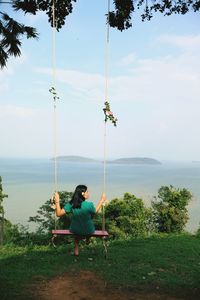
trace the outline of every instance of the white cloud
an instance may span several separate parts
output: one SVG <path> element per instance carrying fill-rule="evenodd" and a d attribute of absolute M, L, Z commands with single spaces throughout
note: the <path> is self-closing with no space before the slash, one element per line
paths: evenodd
<path fill-rule="evenodd" d="M 180 48 L 183 50 L 190 49 L 195 50 L 200 47 L 200 35 L 181 36 L 176 35 L 163 35 L 158 38 L 158 42 L 165 43 L 169 45 L 171 44 L 172 45 Z"/>
<path fill-rule="evenodd" d="M 24 118 L 28 118 L 32 117 L 36 115 L 36 111 L 35 111 L 32 109 L 27 108 L 8 104 L 9 105 L 0 105 L 0 115 L 1 119 L 3 117 L 5 118 L 9 117 Z"/>
<path fill-rule="evenodd" d="M 128 76 L 122 71 L 120 76 L 114 75 L 109 77 L 109 94 L 112 101 L 141 101 L 156 104 L 164 103 L 167 101 L 170 103 L 186 101 L 194 102 L 199 101 L 200 97 L 199 83 L 200 81 L 200 51 L 196 51 L 198 46 L 200 46 L 200 35 L 196 36 L 161 36 L 157 41 L 159 44 L 164 42 L 169 44 L 172 43 L 181 48 L 182 52 L 178 54 L 173 54 L 155 58 L 145 59 L 136 57 L 135 52 L 121 58 L 121 63 L 117 65 L 120 69 L 126 63 L 127 65 Z M 105 79 L 103 75 L 70 70 L 65 70 L 57 69 L 56 74 L 57 80 L 66 84 L 80 95 L 83 99 L 98 100 L 102 101 L 105 91 Z M 51 75 L 51 69 L 40 69 L 36 71 Z M 194 49 L 194 53 L 186 51 L 189 46 L 191 50 Z"/>
<path fill-rule="evenodd" d="M 200 51 L 196 51 L 196 43 L 191 40 L 190 52 L 184 46 L 178 46 L 178 51 L 174 52 L 171 51 L 165 55 L 159 57 L 149 58 L 135 57 L 127 66 L 124 73 L 124 64 L 116 64 L 116 75 L 112 69 L 112 76 L 109 77 L 109 91 L 111 106 L 119 119 L 117 130 L 112 132 L 110 152 L 118 156 L 122 153 L 129 155 L 138 155 L 167 158 L 172 158 L 176 155 L 180 160 L 190 156 L 194 158 L 199 156 L 199 141 L 194 137 L 198 135 L 199 128 L 200 94 L 199 84 L 200 80 Z M 82 72 L 71 70 L 65 70 L 57 69 L 57 80 L 67 85 L 67 92 L 71 88 L 76 96 L 85 101 L 85 99 L 93 101 L 98 100 L 102 101 L 104 97 L 105 83 L 105 79 L 103 75 Z M 45 73 L 51 76 L 51 70 L 45 69 L 39 69 L 36 71 Z M 122 58 L 122 62 L 128 62 L 127 57 L 134 57 L 131 54 Z M 99 144 L 94 151 L 99 154 Z M 119 140 L 120 135 L 120 146 L 116 148 L 116 144 Z M 125 133 L 130 132 L 132 139 Z M 195 146 L 191 150 L 191 145 Z M 75 141 L 70 144 L 74 145 Z"/>
<path fill-rule="evenodd" d="M 9 90 L 9 83 L 8 79 L 10 76 L 14 76 L 16 72 L 16 69 L 23 64 L 27 62 L 28 58 L 26 54 L 24 53 L 19 57 L 11 57 L 8 59 L 7 66 L 3 68 L 3 69 L 0 73 L 0 92 L 7 91 Z"/>
<path fill-rule="evenodd" d="M 1 70 L 0 75 L 0 91 L 1 93 L 8 90 L 8 80 L 7 82 L 8 77 L 14 74 L 13 69 L 14 68 L 3 68 L 5 69 Z"/>
<path fill-rule="evenodd" d="M 28 57 L 24 50 L 23 49 L 23 53 L 21 53 L 21 55 L 17 57 L 11 57 L 8 59 L 7 68 L 8 72 L 12 74 L 13 74 L 15 70 L 18 66 L 22 66 L 21 65 L 26 63 L 28 61 Z"/>
<path fill-rule="evenodd" d="M 177 54 L 169 55 L 151 59 L 144 59 L 138 58 L 137 61 L 134 61 L 134 65 L 130 65 L 129 69 L 132 73 L 127 76 L 118 76 L 112 79 L 113 84 L 112 88 L 116 87 L 116 97 L 125 100 L 132 99 L 130 100 L 152 101 L 153 103 L 158 102 L 195 101 L 199 101 L 200 97 L 199 83 L 200 81 L 200 36 L 188 37 L 168 36 L 164 36 L 159 38 L 158 42 L 172 43 L 182 49 L 181 53 Z M 190 47 L 190 51 L 186 50 Z"/>
<path fill-rule="evenodd" d="M 137 61 L 137 57 L 135 53 L 131 53 L 121 59 L 120 64 L 120 65 L 124 66 L 128 66 L 128 65 L 132 64 Z"/>
<path fill-rule="evenodd" d="M 0 94 L 1 93 L 5 91 L 7 91 L 9 86 L 8 87 L 8 83 L 4 82 L 1 82 L 2 81 L 0 77 Z"/>
<path fill-rule="evenodd" d="M 77 96 L 82 98 L 84 99 L 101 101 L 103 99 L 104 91 L 105 87 L 104 86 L 105 79 L 102 75 L 83 72 L 72 70 L 65 70 L 57 69 L 56 72 L 56 81 L 62 82 L 63 83 L 69 86 L 75 92 Z M 35 71 L 40 73 L 47 74 L 51 76 L 52 76 L 52 70 L 50 69 L 40 68 L 36 68 Z"/>

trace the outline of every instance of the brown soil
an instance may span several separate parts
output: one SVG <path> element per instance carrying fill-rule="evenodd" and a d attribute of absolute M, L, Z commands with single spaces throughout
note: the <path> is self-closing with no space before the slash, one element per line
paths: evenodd
<path fill-rule="evenodd" d="M 108 286 L 104 281 L 100 279 L 93 273 L 89 271 L 82 271 L 77 274 L 66 273 L 60 276 L 47 280 L 42 277 L 34 277 L 34 283 L 28 289 L 34 299 L 45 300 L 167 300 L 194 299 L 194 298 L 170 296 L 162 293 L 158 290 L 154 292 L 147 292 L 130 290 L 126 289 L 127 290 L 118 289 Z"/>

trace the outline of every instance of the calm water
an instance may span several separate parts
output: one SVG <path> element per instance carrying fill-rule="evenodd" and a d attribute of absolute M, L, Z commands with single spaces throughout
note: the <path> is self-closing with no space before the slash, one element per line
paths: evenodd
<path fill-rule="evenodd" d="M 190 219 L 187 226 L 187 230 L 194 231 L 199 227 L 200 217 L 200 163 L 184 162 L 162 162 L 162 165 L 121 165 L 107 164 L 107 184 L 106 189 L 108 198 L 111 199 L 115 197 L 122 197 L 125 192 L 130 192 L 143 199 L 148 206 L 153 197 L 157 195 L 158 189 L 163 185 L 171 185 L 181 188 L 188 188 L 193 194 L 193 199 L 188 207 Z M 10 220 L 14 223 L 19 223 L 27 225 L 28 216 L 34 216 L 37 210 L 44 202 L 50 198 L 54 190 L 54 162 L 48 159 L 0 159 L 0 176 L 2 176 L 4 193 L 8 194 L 8 198 L 4 200 L 4 205 L 6 212 L 6 218 Z M 86 184 L 89 188 L 91 198 L 96 204 L 101 194 L 103 183 L 103 165 L 100 163 L 80 163 L 58 162 L 58 190 L 64 190 L 73 191 L 76 184 Z"/>

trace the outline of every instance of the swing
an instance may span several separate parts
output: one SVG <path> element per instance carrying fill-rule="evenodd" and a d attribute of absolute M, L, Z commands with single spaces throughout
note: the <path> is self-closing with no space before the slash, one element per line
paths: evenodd
<path fill-rule="evenodd" d="M 107 249 L 106 238 L 108 238 L 109 234 L 108 233 L 105 229 L 105 212 L 104 207 L 103 205 L 102 223 L 102 230 L 95 230 L 94 233 L 87 235 L 82 236 L 81 234 L 81 239 L 87 238 L 90 237 L 100 238 L 102 239 L 102 243 L 103 245 L 105 258 L 107 258 L 107 253 L 108 253 Z M 52 231 L 53 236 L 52 239 L 52 243 L 54 247 L 56 247 L 55 242 L 55 240 L 58 235 L 71 236 L 80 236 L 72 232 L 68 229 L 55 229 L 53 230 Z"/>
<path fill-rule="evenodd" d="M 107 239 L 109 235 L 108 233 L 105 229 L 105 213 L 104 204 L 102 207 L 103 211 L 102 216 L 102 230 L 95 230 L 94 233 L 87 235 L 81 235 L 81 237 L 82 239 L 90 237 L 100 238 L 102 239 L 102 243 L 104 248 L 104 254 L 106 259 L 107 257 L 107 250 L 106 237 Z M 53 236 L 52 239 L 52 243 L 54 247 L 56 247 L 55 242 L 55 240 L 58 235 L 65 236 L 80 236 L 72 232 L 68 229 L 53 229 L 52 232 Z"/>
<path fill-rule="evenodd" d="M 67 229 L 61 230 L 57 229 L 59 230 L 52 230 L 52 234 L 59 235 L 67 235 L 71 236 L 75 235 L 74 233 Z M 91 237 L 108 237 L 109 235 L 107 231 L 103 230 L 95 230 L 95 232 L 94 233 L 89 235 Z"/>
<path fill-rule="evenodd" d="M 113 115 L 110 109 L 110 105 L 108 99 L 108 56 L 109 34 L 109 22 L 107 22 L 107 28 L 106 49 L 106 53 L 105 76 L 105 106 L 103 110 L 105 116 L 104 129 L 104 150 L 103 183 L 103 189 L 105 192 L 106 180 L 106 124 L 109 119 L 116 127 L 117 119 Z M 55 184 L 55 192 L 57 189 L 57 165 L 56 156 L 57 158 L 56 151 L 56 100 L 59 99 L 55 87 L 55 69 L 56 71 L 55 64 L 55 32 L 56 28 L 55 17 L 55 5 L 53 0 L 53 5 L 52 9 L 53 15 L 53 82 L 54 86 L 49 91 L 52 93 L 54 102 L 54 137 L 55 141 L 54 150 L 54 162 Z M 107 250 L 106 239 L 109 235 L 105 228 L 105 210 L 103 204 L 102 209 L 102 230 L 97 230 L 92 234 L 83 237 L 92 237 L 101 238 L 104 246 L 105 257 L 107 257 Z M 56 229 L 56 217 L 55 219 L 55 229 L 52 230 L 53 237 L 52 238 L 52 243 L 55 247 L 55 239 L 58 235 L 71 236 L 77 236 L 69 230 L 65 229 Z M 109 19 L 110 4 L 110 0 L 108 0 L 108 17 Z"/>
<path fill-rule="evenodd" d="M 102 243 L 104 248 L 104 252 L 105 258 L 107 258 L 107 254 L 108 252 L 107 248 L 106 239 L 109 235 L 107 231 L 99 230 L 94 230 L 96 231 L 92 234 L 84 237 L 93 237 L 98 238 L 98 237 L 102 239 Z M 59 235 L 75 236 L 75 234 L 66 229 L 64 230 L 52 230 L 53 237 L 52 238 L 52 243 L 55 248 L 56 246 L 54 241 L 58 234 Z"/>

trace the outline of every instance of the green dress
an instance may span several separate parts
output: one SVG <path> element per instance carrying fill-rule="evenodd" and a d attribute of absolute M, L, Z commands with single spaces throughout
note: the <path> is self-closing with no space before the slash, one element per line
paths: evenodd
<path fill-rule="evenodd" d="M 66 213 L 72 213 L 72 218 L 70 226 L 70 231 L 78 235 L 89 235 L 93 233 L 94 233 L 95 229 L 92 218 L 94 215 L 96 211 L 93 202 L 83 201 L 81 204 L 81 208 L 72 208 L 72 205 L 69 203 L 65 204 L 64 209 Z"/>

